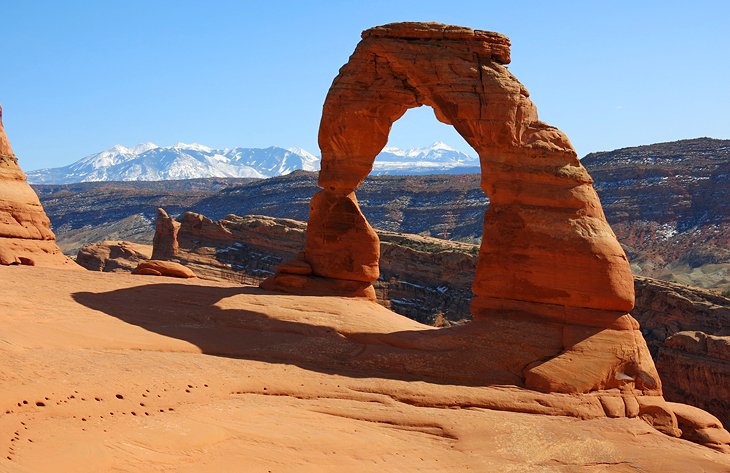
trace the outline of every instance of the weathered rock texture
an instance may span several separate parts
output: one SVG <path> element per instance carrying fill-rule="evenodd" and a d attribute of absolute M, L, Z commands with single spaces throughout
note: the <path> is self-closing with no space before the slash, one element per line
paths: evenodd
<path fill-rule="evenodd" d="M 475 245 L 395 232 L 377 231 L 380 248 L 380 278 L 375 285 L 377 302 L 417 321 L 433 325 L 440 316 L 443 324 L 470 318 L 469 307 L 472 297 L 471 288 L 479 248 Z M 293 282 L 297 276 L 311 275 L 311 267 L 296 260 L 305 244 L 306 223 L 294 220 L 255 215 L 236 216 L 231 214 L 217 221 L 192 212 L 185 212 L 180 218 L 181 226 L 178 235 L 179 251 L 173 260 L 192 268 L 199 277 L 212 280 L 231 281 L 247 284 L 257 284 L 274 273 L 277 267 L 284 265 Z"/>
<path fill-rule="evenodd" d="M 608 220 L 628 254 L 635 272 L 644 276 L 654 277 L 692 286 L 730 290 L 730 165 L 730 140 L 698 138 L 590 154 L 581 160 L 596 181 L 595 188 L 601 197 Z"/>
<path fill-rule="evenodd" d="M 381 279 L 376 283 L 377 302 L 411 318 L 433 325 L 439 313 L 452 321 L 469 317 L 470 286 L 474 276 L 478 246 L 415 235 L 378 231 L 381 257 L 380 264 Z M 250 284 L 259 282 L 284 261 L 295 259 L 305 243 L 306 224 L 299 221 L 252 215 L 241 216 L 229 215 L 218 221 L 188 211 L 180 217 L 180 249 L 175 260 L 191 268 L 202 278 Z M 490 360 L 481 360 L 467 371 L 462 367 L 460 381 L 479 382 L 495 382 L 523 385 L 522 368 L 538 350 L 554 350 L 563 325 L 540 323 L 509 315 L 501 319 L 483 320 L 475 323 L 476 329 L 464 328 L 453 334 L 460 342 L 445 335 L 442 340 L 443 351 L 427 343 L 422 348 L 436 351 L 441 358 L 437 363 L 461 367 L 468 359 L 472 365 L 478 361 L 456 349 L 459 344 L 474 344 L 485 349 L 489 347 L 500 353 L 489 355 Z M 634 309 L 641 318 L 662 318 L 666 303 L 654 305 L 652 291 L 638 282 L 636 286 L 638 306 Z M 634 402 L 624 394 L 620 400 L 612 394 L 603 399 L 604 407 L 613 416 L 630 415 L 639 406 L 638 402 L 629 410 L 624 403 Z M 712 439 L 700 442 L 718 448 L 724 433 L 703 420 L 699 437 Z M 662 375 L 665 390 L 672 391 L 687 377 L 680 376 L 678 381 L 670 372 Z M 312 268 L 285 263 L 288 273 L 306 275 Z M 499 340 L 484 338 L 483 332 L 491 330 L 498 334 Z M 687 426 L 682 431 L 686 438 L 692 437 L 692 431 Z M 712 395 L 708 390 L 698 390 L 697 396 Z M 615 342 L 616 336 L 603 337 L 603 341 Z M 576 373 L 565 373 L 566 378 L 576 377 Z M 714 401 L 710 398 L 700 398 L 700 401 Z M 514 354 L 525 350 L 528 355 Z M 691 397 L 681 402 L 694 402 Z M 691 295 L 694 289 L 684 288 Z"/>
<path fill-rule="evenodd" d="M 132 272 L 132 274 L 141 275 L 164 276 L 182 278 L 195 278 L 196 276 L 194 272 L 190 269 L 177 262 L 157 260 L 150 260 L 140 263 Z"/>
<path fill-rule="evenodd" d="M 724 428 L 719 419 L 704 411 L 695 407 L 686 404 L 672 403 L 668 404 L 677 417 L 679 427 L 682 432 L 682 438 L 696 443 L 703 444 L 709 447 L 726 453 L 730 453 L 730 434 Z"/>
<path fill-rule="evenodd" d="M 18 161 L 10 145 L 2 124 L 2 110 L 0 107 L 0 264 L 7 265 L 15 264 L 74 267 L 73 262 L 63 255 L 55 242 L 55 237 L 50 228 L 50 223 L 36 194 L 26 182 L 26 177 L 18 165 Z"/>
<path fill-rule="evenodd" d="M 434 330 L 366 301 L 333 297 L 306 298 L 205 280 L 167 280 L 81 271 L 70 278 L 68 272 L 51 268 L 0 267 L 0 283 L 5 295 L 0 312 L 0 371 L 3 379 L 0 400 L 1 472 L 193 471 L 199 473 L 239 471 L 385 473 L 419 472 L 660 473 L 728 473 L 730 456 L 661 434 L 637 417 L 639 405 L 631 396 L 602 392 L 580 395 L 541 393 L 514 386 L 469 385 L 483 369 L 512 356 L 513 335 L 520 337 L 521 326 L 505 324 L 508 332 L 474 331 L 468 326 Z M 681 420 L 701 443 L 722 447 L 712 435 L 724 433 L 710 416 L 680 411 Z"/>
<path fill-rule="evenodd" d="M 158 207 L 157 211 L 156 228 L 153 240 L 153 250 L 152 259 L 163 260 L 171 259 L 177 254 L 179 247 L 177 239 L 177 234 L 180 227 L 180 223 L 171 218 L 164 209 Z"/>
<path fill-rule="evenodd" d="M 90 244 L 81 248 L 76 257 L 77 264 L 91 271 L 114 272 L 127 272 L 131 271 L 137 267 L 139 263 L 150 259 L 152 255 L 152 246 L 133 243 L 125 241 L 104 241 L 97 243 Z"/>
<path fill-rule="evenodd" d="M 490 199 L 473 289 L 472 313 L 477 321 L 534 320 L 534 332 L 556 328 L 560 333 L 549 350 L 523 366 L 524 386 L 544 391 L 579 392 L 615 388 L 661 393 L 660 381 L 634 319 L 627 313 L 634 305 L 633 277 L 627 259 L 606 220 L 589 175 L 580 163 L 567 137 L 559 130 L 539 121 L 529 94 L 504 65 L 510 62 L 508 38 L 500 34 L 432 23 L 396 23 L 366 30 L 357 48 L 334 81 L 325 101 L 319 135 L 322 160 L 319 184 L 323 189 L 312 200 L 305 250 L 295 265 L 285 265 L 261 287 L 303 293 L 328 281 L 335 290 L 341 282 L 371 283 L 377 279 L 378 240 L 359 209 L 354 192 L 371 170 L 376 154 L 385 146 L 392 123 L 402 116 L 407 109 L 429 104 L 440 121 L 453 125 L 481 157 L 482 187 Z M 303 268 L 311 269 L 311 275 L 301 274 Z M 341 295 L 356 295 L 354 291 L 342 291 Z"/>
<path fill-rule="evenodd" d="M 664 393 L 668 400 L 691 404 L 706 410 L 718 417 L 725 425 L 730 424 L 730 299 L 707 291 L 648 278 L 636 277 L 637 305 L 633 312 L 641 324 L 643 333 L 664 383 Z"/>

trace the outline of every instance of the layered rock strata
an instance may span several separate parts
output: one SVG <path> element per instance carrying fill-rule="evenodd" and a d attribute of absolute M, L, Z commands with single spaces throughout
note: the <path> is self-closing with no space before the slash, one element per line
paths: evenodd
<path fill-rule="evenodd" d="M 443 325 L 470 318 L 469 307 L 472 297 L 470 288 L 476 264 L 478 247 L 475 245 L 395 232 L 377 231 L 381 257 L 379 262 L 381 278 L 374 284 L 378 303 L 410 318 L 432 326 L 439 317 Z M 197 275 L 205 279 L 231 281 L 247 284 L 258 284 L 284 265 L 294 281 L 297 276 L 307 276 L 312 270 L 305 264 L 297 267 L 299 255 L 305 243 L 306 222 L 255 215 L 236 216 L 231 214 L 217 221 L 193 212 L 187 212 L 180 216 L 180 229 L 177 235 L 179 249 L 173 260 L 191 267 Z M 89 245 L 79 253 L 99 252 L 95 245 Z"/>
<path fill-rule="evenodd" d="M 92 271 L 111 272 L 130 272 L 142 262 L 151 259 L 152 253 L 152 246 L 123 241 L 104 241 L 87 245 L 81 248 L 76 257 L 76 263 L 85 268 Z"/>
<path fill-rule="evenodd" d="M 726 424 L 730 423 L 727 388 L 730 384 L 730 363 L 721 343 L 730 333 L 730 300 L 708 291 L 641 277 L 635 277 L 636 305 L 632 313 L 641 324 L 643 336 L 657 365 L 665 395 L 670 400 L 699 406 L 718 417 Z M 437 314 L 443 314 L 447 323 L 469 318 L 470 287 L 476 264 L 476 246 L 415 235 L 377 231 L 380 242 L 380 265 L 381 279 L 375 283 L 378 302 L 394 311 L 425 323 L 434 324 Z M 229 215 L 222 220 L 214 221 L 199 214 L 188 212 L 181 216 L 180 247 L 176 260 L 194 269 L 203 278 L 256 284 L 272 273 L 283 261 L 295 259 L 304 245 L 306 224 L 295 220 L 250 215 L 242 216 Z M 92 250 L 98 254 L 97 244 L 80 253 L 77 261 L 82 262 L 81 255 Z M 116 260 L 105 266 L 114 267 Z M 104 253 L 115 250 L 114 245 Z"/>
<path fill-rule="evenodd" d="M 13 264 L 75 267 L 76 265 L 62 254 L 55 242 L 55 237 L 50 227 L 50 223 L 36 194 L 26 181 L 26 177 L 18 165 L 18 161 L 10 145 L 2 124 L 2 110 L 0 107 L 0 264 L 5 265 Z"/>

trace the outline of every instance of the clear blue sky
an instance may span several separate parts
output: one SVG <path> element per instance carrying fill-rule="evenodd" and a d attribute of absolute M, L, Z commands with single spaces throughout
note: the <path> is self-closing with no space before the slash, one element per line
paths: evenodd
<path fill-rule="evenodd" d="M 580 153 L 699 136 L 730 138 L 730 2 L 724 1 L 457 1 L 253 1 L 22 1 L 0 0 L 0 101 L 4 109 L 6 131 L 24 170 L 63 165 L 116 144 L 198 142 L 214 147 L 301 146 L 319 155 L 316 139 L 322 104 L 330 83 L 353 50 L 364 28 L 396 21 L 436 21 L 501 32 L 512 38 L 512 71 L 529 90 L 543 120 L 564 130 Z M 473 153 L 451 128 L 437 122 L 428 108 L 413 109 L 394 125 L 390 144 L 413 148 L 441 140 Z"/>

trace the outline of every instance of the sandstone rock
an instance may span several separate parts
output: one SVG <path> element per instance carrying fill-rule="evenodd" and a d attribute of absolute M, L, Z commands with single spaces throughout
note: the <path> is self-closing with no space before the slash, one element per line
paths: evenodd
<path fill-rule="evenodd" d="M 378 237 L 361 212 L 354 194 L 339 195 L 335 192 L 325 189 L 314 196 L 312 200 L 306 238 L 305 258 L 312 268 L 313 274 L 328 278 L 366 282 L 370 283 L 378 278 L 379 274 L 378 264 L 380 249 Z"/>
<path fill-rule="evenodd" d="M 604 209 L 609 222 L 628 254 L 636 274 L 659 278 L 690 286 L 730 289 L 730 281 L 727 277 L 730 263 L 730 141 L 707 138 L 697 138 L 588 154 L 581 161 L 596 181 L 595 188 L 605 203 Z"/>
<path fill-rule="evenodd" d="M 135 269 L 132 273 L 133 274 L 142 275 L 163 276 L 162 272 L 161 272 L 156 269 L 155 269 L 148 267 L 140 267 Z"/>
<path fill-rule="evenodd" d="M 726 425 L 730 425 L 730 299 L 708 291 L 643 277 L 636 277 L 637 305 L 633 312 L 641 324 L 643 334 L 656 362 L 657 369 L 664 382 L 664 394 L 667 400 L 691 404 L 712 413 Z"/>
<path fill-rule="evenodd" d="M 78 253 L 76 259 L 77 264 L 89 270 L 107 272 L 116 272 L 118 271 L 129 272 L 133 270 L 142 262 L 151 258 L 152 254 L 152 249 L 149 245 L 145 245 L 124 241 L 106 241 L 87 245 L 81 248 Z"/>
<path fill-rule="evenodd" d="M 180 218 L 181 227 L 188 227 L 187 233 L 182 233 L 178 229 L 178 242 L 185 241 L 190 246 L 197 244 L 194 242 L 200 242 L 208 240 L 225 241 L 234 241 L 231 232 L 224 226 L 203 215 L 192 212 L 185 212 Z M 192 237 L 195 241 L 189 241 Z"/>
<path fill-rule="evenodd" d="M 52 266 L 61 266 L 71 268 L 78 268 L 71 260 L 64 255 L 55 243 L 55 237 L 50 228 L 50 223 L 36 194 L 27 183 L 25 174 L 21 171 L 2 124 L 2 110 L 0 107 L 0 265 L 18 264 Z"/>
<path fill-rule="evenodd" d="M 0 362 L 2 382 L 0 434 L 13 460 L 1 459 L 1 471 L 148 471 L 147 465 L 162 465 L 172 471 L 241 471 L 292 470 L 306 472 L 334 471 L 359 472 L 597 472 L 728 473 L 730 456 L 656 431 L 638 419 L 608 418 L 602 398 L 610 396 L 636 400 L 636 396 L 612 391 L 575 395 L 542 393 L 514 386 L 474 384 L 472 380 L 498 380 L 497 368 L 516 370 L 500 377 L 519 380 L 520 361 L 538 355 L 545 330 L 532 333 L 525 321 L 492 319 L 447 329 L 429 328 L 365 301 L 335 297 L 305 298 L 208 281 L 190 280 L 175 284 L 81 271 L 76 274 L 50 268 L 0 268 L 2 291 Z M 72 389 L 100 400 L 80 403 L 79 395 L 63 404 Z M 78 454 L 69 440 L 81 439 L 85 454 Z"/>
<path fill-rule="evenodd" d="M 482 185 L 492 204 L 485 220 L 484 239 L 473 290 L 479 297 L 544 303 L 627 312 L 634 306 L 630 267 L 603 214 L 591 180 L 566 137 L 560 131 L 539 121 L 526 89 L 501 65 L 509 62 L 509 40 L 500 34 L 444 25 L 420 23 L 400 23 L 365 30 L 362 41 L 334 81 L 325 101 L 319 135 L 323 163 L 318 184 L 326 190 L 313 199 L 315 211 L 325 195 L 343 197 L 353 192 L 371 170 L 375 156 L 386 143 L 391 124 L 410 108 L 429 104 L 440 121 L 453 125 L 481 156 L 483 174 Z M 352 271 L 340 273 L 334 268 L 347 262 L 350 255 L 313 233 L 308 237 L 306 257 L 317 275 L 353 279 Z M 347 240 L 372 241 L 366 227 L 358 231 L 352 223 Z M 376 245 L 370 244 L 370 254 L 357 257 L 377 260 Z M 359 273 L 358 280 L 374 279 L 375 271 Z"/>
<path fill-rule="evenodd" d="M 132 274 L 147 275 L 157 275 L 181 278 L 195 278 L 196 276 L 192 270 L 179 263 L 168 261 L 150 260 L 140 263 L 132 272 Z"/>
<path fill-rule="evenodd" d="M 245 284 L 258 284 L 274 272 L 284 275 L 312 275 L 313 271 L 304 254 L 306 223 L 294 220 L 255 215 L 229 215 L 217 222 L 189 211 L 182 215 L 178 239 L 180 247 L 175 260 L 193 269 L 198 276 L 205 279 L 239 282 Z M 442 313 L 453 320 L 469 318 L 470 288 L 476 262 L 478 246 L 428 237 L 378 230 L 381 258 L 379 262 L 382 279 L 376 284 L 377 300 L 387 307 L 392 307 L 397 312 L 426 323 L 432 323 L 437 313 Z M 328 283 L 318 276 L 309 282 L 328 294 L 339 289 L 341 295 L 354 294 L 373 299 L 373 290 L 343 279 Z M 272 290 L 286 290 L 285 281 L 301 288 L 304 280 L 300 278 L 281 278 L 276 282 L 267 283 L 266 288 Z"/>
<path fill-rule="evenodd" d="M 302 255 L 302 259 L 296 259 L 282 264 L 276 267 L 276 271 L 279 273 L 290 274 L 304 275 L 308 275 L 312 274 L 312 269 L 311 265 L 304 260 Z"/>
<path fill-rule="evenodd" d="M 161 260 L 167 260 L 172 258 L 177 255 L 179 247 L 177 236 L 180 227 L 180 223 L 171 218 L 164 209 L 158 207 L 157 211 L 156 228 L 153 240 L 153 250 L 152 259 Z"/>
<path fill-rule="evenodd" d="M 303 295 L 320 296 L 332 296 L 355 297 L 364 298 L 372 301 L 376 301 L 376 295 L 373 287 L 369 282 L 330 278 L 324 278 L 316 276 L 286 273 L 282 272 L 264 280 L 259 286 L 263 289 L 282 292 L 291 292 L 296 289 L 297 294 Z"/>
<path fill-rule="evenodd" d="M 661 370 L 665 377 L 673 381 L 666 391 L 667 398 L 675 401 L 693 404 L 714 414 L 724 422 L 730 422 L 730 336 L 716 336 L 697 331 L 683 331 L 668 337 L 659 350 L 656 360 L 657 368 Z"/>
<path fill-rule="evenodd" d="M 633 277 L 626 257 L 608 224 L 590 178 L 563 132 L 538 120 L 537 111 L 526 90 L 503 65 L 510 62 L 509 39 L 500 34 L 435 23 L 396 23 L 366 30 L 353 54 L 335 79 L 325 101 L 319 135 L 322 158 L 319 184 L 323 189 L 312 198 L 304 256 L 314 276 L 339 281 L 375 282 L 379 257 L 377 237 L 359 211 L 354 192 L 372 169 L 374 158 L 386 144 L 391 125 L 410 108 L 431 105 L 438 120 L 453 125 L 480 156 L 483 188 L 491 202 L 484 220 L 483 239 L 473 285 L 472 312 L 476 321 L 517 316 L 536 321 L 535 326 L 554 327 L 563 334 L 547 350 L 551 353 L 522 366 L 525 386 L 537 390 L 579 393 L 618 387 L 654 395 L 661 394 L 661 383 L 634 320 L 626 314 L 634 305 Z M 307 277 L 279 273 L 267 287 L 307 294 Z"/>
<path fill-rule="evenodd" d="M 715 417 L 705 411 L 689 405 L 669 402 L 668 405 L 677 418 L 679 428 L 682 432 L 681 438 L 697 443 L 702 444 L 725 453 L 730 453 L 730 433 L 724 429 L 722 423 Z"/>
<path fill-rule="evenodd" d="M 465 380 L 479 372 L 481 381 L 531 386 L 542 391 L 590 392 L 605 387 L 612 391 L 598 391 L 603 412 L 609 417 L 638 417 L 640 408 L 632 387 L 637 387 L 647 393 L 676 393 L 680 385 L 697 396 L 685 398 L 685 402 L 702 402 L 705 409 L 715 409 L 728 398 L 720 390 L 726 386 L 718 360 L 703 361 L 699 348 L 706 348 L 699 340 L 709 341 L 713 353 L 719 353 L 717 337 L 691 332 L 670 337 L 660 344 L 651 336 L 652 346 L 662 352 L 659 368 L 665 367 L 670 350 L 691 350 L 691 356 L 682 357 L 685 363 L 703 363 L 706 375 L 698 374 L 697 367 L 682 373 L 679 366 L 658 378 L 645 348 L 640 346 L 636 353 L 631 352 L 639 323 L 627 314 L 589 309 L 565 311 L 565 307 L 522 303 L 520 317 L 516 318 L 514 302 L 504 308 L 493 299 L 489 308 L 500 316 L 479 320 L 477 331 L 462 332 L 463 343 L 492 348 L 501 355 L 491 354 L 489 367 L 477 356 L 462 355 L 450 358 L 431 341 L 422 347 L 441 353 L 441 363 L 459 364 L 469 357 L 474 372 L 462 368 Z M 229 216 L 217 222 L 190 214 L 180 231 L 184 241 L 179 256 L 187 264 L 202 264 L 204 253 L 218 256 L 204 261 L 207 268 L 222 260 L 251 276 L 276 267 L 279 255 L 290 261 L 277 266 L 278 275 L 261 284 L 264 288 L 278 291 L 299 287 L 302 293 L 369 297 L 357 285 L 345 286 L 346 281 L 311 277 L 311 268 L 298 248 L 304 245 L 305 223 L 260 216 Z M 386 280 L 378 282 L 383 305 L 390 306 L 390 299 L 402 296 L 396 290 L 398 282 L 387 281 L 401 273 L 404 285 L 423 292 L 415 295 L 423 306 L 443 303 L 425 299 L 430 293 L 447 299 L 460 287 L 467 288 L 473 276 L 476 260 L 472 245 L 413 235 L 377 231 L 381 245 L 380 269 Z M 730 326 L 721 315 L 723 298 L 706 291 L 640 278 L 636 278 L 637 306 L 633 312 L 641 317 L 647 333 L 671 333 L 672 327 L 691 326 L 715 330 Z M 480 331 L 500 334 L 510 340 L 505 346 L 499 345 L 495 339 L 484 339 L 477 335 Z M 583 321 L 583 327 L 545 322 L 558 318 L 573 324 Z M 235 271 L 228 269 L 231 274 L 216 279 L 234 280 Z M 529 357 L 518 357 L 515 352 L 529 352 Z M 542 323 L 536 313 L 548 316 Z M 563 351 L 564 338 L 571 348 Z M 450 288 L 444 294 L 435 287 Z M 644 408 L 644 419 L 652 420 Z M 523 373 L 523 359 L 529 366 Z M 595 329 L 585 328 L 588 320 Z M 639 363 L 631 357 L 640 354 Z M 502 370 L 498 377 L 495 366 Z M 456 345 L 446 344 L 451 350 Z"/>
<path fill-rule="evenodd" d="M 681 437 L 681 432 L 678 426 L 678 422 L 673 410 L 667 402 L 660 396 L 641 396 L 637 398 L 639 406 L 639 417 L 660 431 L 673 437 Z"/>

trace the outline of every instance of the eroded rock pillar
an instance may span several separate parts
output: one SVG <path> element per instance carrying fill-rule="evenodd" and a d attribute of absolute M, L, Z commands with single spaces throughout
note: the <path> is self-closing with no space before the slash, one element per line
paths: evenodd
<path fill-rule="evenodd" d="M 365 218 L 360 209 L 354 192 L 345 193 L 327 188 L 315 194 L 311 201 L 305 248 L 296 259 L 279 266 L 276 275 L 267 279 L 261 284 L 262 288 L 306 295 L 334 295 L 366 298 L 375 301 L 375 292 L 372 284 L 379 276 L 380 241 L 377 235 Z"/>
<path fill-rule="evenodd" d="M 327 189 L 316 193 L 311 202 L 305 250 L 305 258 L 312 268 L 312 273 L 322 277 L 371 283 L 379 277 L 379 238 L 361 212 L 354 191 L 344 196 Z"/>
<path fill-rule="evenodd" d="M 179 250 L 178 234 L 181 224 L 168 215 L 166 211 L 162 208 L 157 208 L 156 228 L 153 240 L 153 251 L 151 259 L 156 260 L 168 260 L 174 258 L 177 254 Z"/>

